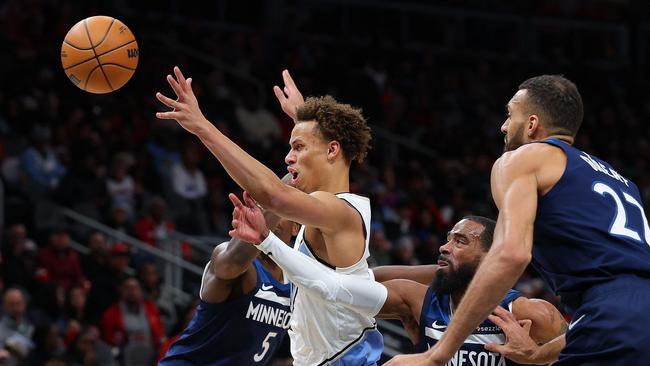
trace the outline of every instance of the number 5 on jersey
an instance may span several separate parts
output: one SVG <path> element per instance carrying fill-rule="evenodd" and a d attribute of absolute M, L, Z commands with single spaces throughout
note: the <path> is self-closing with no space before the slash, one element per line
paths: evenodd
<path fill-rule="evenodd" d="M 269 332 L 262 343 L 262 350 L 258 353 L 254 355 L 254 362 L 258 362 L 262 361 L 265 357 L 267 353 L 270 348 L 270 339 L 276 337 L 278 333 L 274 332 Z"/>
<path fill-rule="evenodd" d="M 613 188 L 606 184 L 601 182 L 599 182 L 593 185 L 593 191 L 603 196 L 608 195 L 615 201 L 616 207 L 616 214 L 609 230 L 610 234 L 617 236 L 623 236 L 628 237 L 637 241 L 642 242 L 639 232 L 627 227 L 627 215 L 625 207 L 622 200 Z M 639 201 L 632 196 L 625 192 L 622 192 L 624 199 L 630 204 L 640 211 L 643 223 L 644 231 L 644 238 L 646 243 L 650 246 L 650 228 L 643 208 Z"/>

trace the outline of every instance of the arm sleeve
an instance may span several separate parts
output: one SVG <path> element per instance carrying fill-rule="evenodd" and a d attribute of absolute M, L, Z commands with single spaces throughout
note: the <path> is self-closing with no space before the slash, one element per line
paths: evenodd
<path fill-rule="evenodd" d="M 341 274 L 324 266 L 313 259 L 291 248 L 271 232 L 268 237 L 262 242 L 257 247 L 281 267 L 288 279 L 300 288 L 315 294 L 327 301 L 339 303 L 357 312 L 374 317 L 381 309 L 387 299 L 387 290 L 385 286 L 375 281 L 371 271 L 369 278 Z"/>

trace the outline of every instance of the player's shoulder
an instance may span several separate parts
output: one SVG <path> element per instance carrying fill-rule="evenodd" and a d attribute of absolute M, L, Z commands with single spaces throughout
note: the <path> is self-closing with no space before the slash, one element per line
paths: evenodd
<path fill-rule="evenodd" d="M 563 154 L 561 150 L 551 145 L 544 143 L 530 143 L 521 146 L 514 150 L 506 152 L 495 162 L 495 167 L 504 170 L 526 171 L 535 170 L 541 166 L 556 154 Z"/>

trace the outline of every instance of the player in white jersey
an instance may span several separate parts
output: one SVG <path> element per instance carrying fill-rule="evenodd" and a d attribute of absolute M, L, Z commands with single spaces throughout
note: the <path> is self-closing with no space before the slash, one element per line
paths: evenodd
<path fill-rule="evenodd" d="M 223 134 L 202 115 L 191 87 L 191 79 L 185 79 L 178 68 L 174 68 L 175 78 L 168 74 L 167 79 L 177 96 L 177 101 L 157 93 L 157 98 L 174 111 L 156 113 L 160 119 L 175 119 L 186 130 L 196 135 L 221 163 L 233 180 L 264 208 L 286 219 L 302 224 L 298 247 L 321 263 L 349 276 L 367 280 L 373 277 L 367 266 L 370 206 L 368 200 L 356 195 L 339 193 L 349 191 L 349 172 L 352 161 L 363 161 L 367 153 L 370 137 L 370 130 L 359 110 L 348 105 L 337 103 L 332 97 L 308 98 L 305 102 L 286 71 L 284 93 L 276 86 L 275 91 L 283 108 L 296 122 L 291 135 L 289 152 L 285 159 L 292 177 L 289 187 L 284 185 L 274 173 L 245 152 Z M 299 287 L 294 291 L 291 328 L 292 354 L 296 365 L 340 364 L 351 365 L 375 365 L 380 356 L 384 341 L 375 326 L 372 310 L 360 312 L 334 302 L 318 301 L 309 294 L 313 289 Z M 375 314 L 382 304 L 375 304 Z"/>

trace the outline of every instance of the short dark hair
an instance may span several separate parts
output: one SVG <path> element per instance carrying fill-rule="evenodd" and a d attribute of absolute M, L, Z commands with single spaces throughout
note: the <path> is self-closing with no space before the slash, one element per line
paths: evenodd
<path fill-rule="evenodd" d="M 335 140 L 340 143 L 343 155 L 347 162 L 357 161 L 358 162 L 363 162 L 369 149 L 369 145 L 371 138 L 371 130 L 362 114 L 361 109 L 355 108 L 348 104 L 339 103 L 332 97 L 328 95 L 320 97 L 309 97 L 297 110 L 297 122 L 317 121 L 318 130 L 323 138 L 330 141 Z"/>
<path fill-rule="evenodd" d="M 492 219 L 482 216 L 475 216 L 471 215 L 463 217 L 464 219 L 475 222 L 483 226 L 483 230 L 480 235 L 479 239 L 484 250 L 487 251 L 491 248 L 492 243 L 495 229 L 496 225 L 496 221 Z"/>
<path fill-rule="evenodd" d="M 582 98 L 575 84 L 561 75 L 542 75 L 534 77 L 528 79 L 519 85 L 519 90 L 527 89 L 528 100 L 533 113 L 541 114 L 544 118 L 544 122 L 550 133 L 575 136 L 580 128 L 584 114 Z"/>

